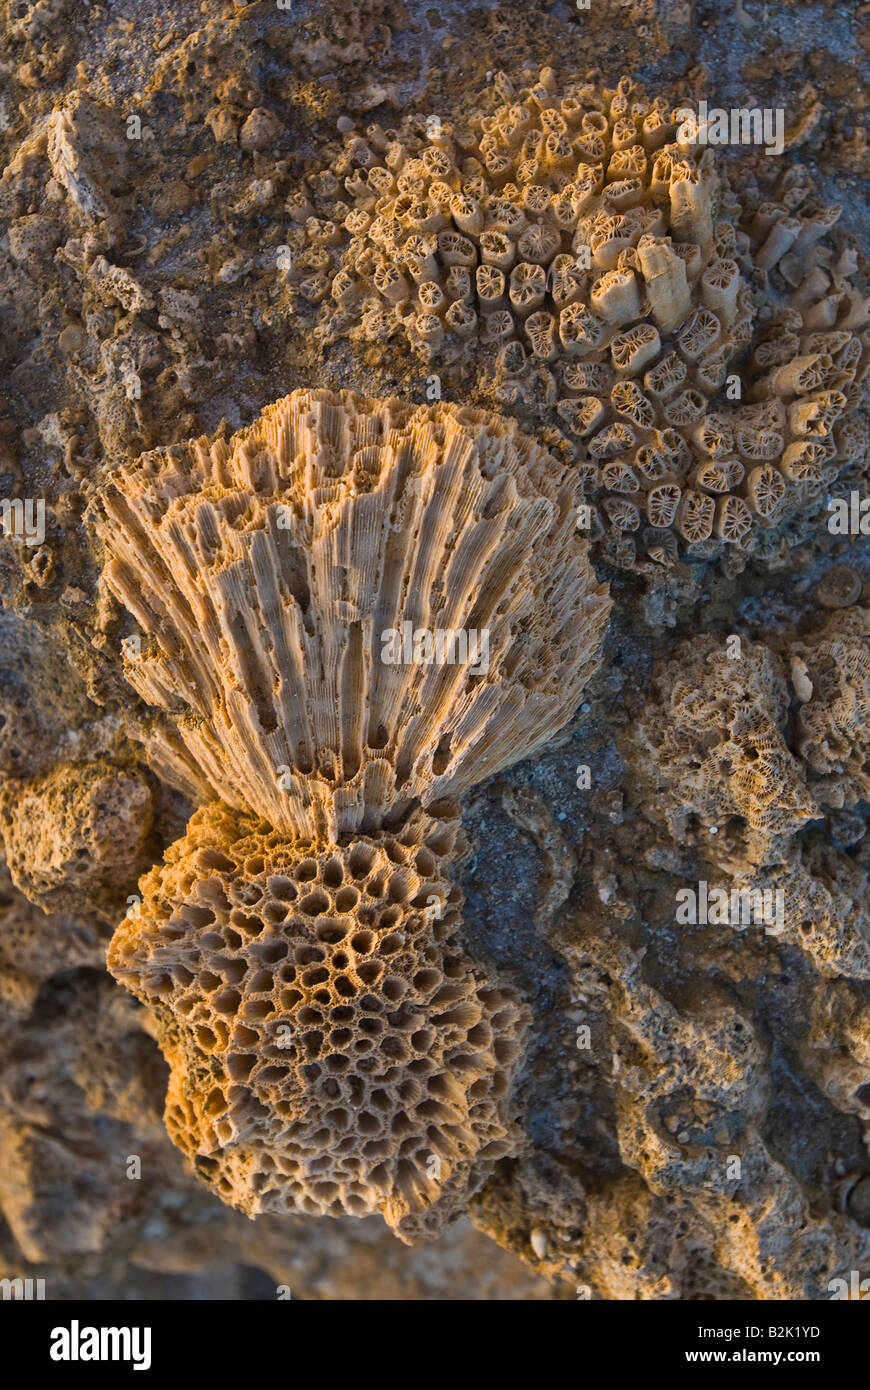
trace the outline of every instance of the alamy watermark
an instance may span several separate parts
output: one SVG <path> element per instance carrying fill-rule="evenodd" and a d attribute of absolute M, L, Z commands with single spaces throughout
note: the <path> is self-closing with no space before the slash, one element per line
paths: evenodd
<path fill-rule="evenodd" d="M 785 928 L 784 890 L 710 887 L 706 880 L 700 880 L 697 888 L 684 888 L 677 891 L 676 922 L 681 925 L 724 925 L 740 928 L 756 925 L 763 926 L 767 935 L 780 935 Z"/>
<path fill-rule="evenodd" d="M 132 1362 L 134 1371 L 147 1370 L 151 1367 L 151 1327 L 111 1327 L 81 1326 L 78 1320 L 73 1319 L 68 1327 L 58 1326 L 52 1329 L 49 1356 L 54 1361 L 121 1361 Z"/>
<path fill-rule="evenodd" d="M 861 1278 L 861 1273 L 854 1269 L 849 1272 L 849 1280 L 839 1277 L 831 1279 L 827 1286 L 831 1294 L 831 1300 L 862 1301 L 870 1301 L 870 1278 Z"/>
<path fill-rule="evenodd" d="M 863 497 L 853 489 L 847 498 L 830 498 L 827 504 L 828 516 L 827 526 L 830 533 L 836 535 L 870 535 L 870 497 Z"/>
<path fill-rule="evenodd" d="M 739 145 L 764 145 L 766 155 L 781 155 L 784 148 L 784 110 L 780 108 L 726 108 L 710 107 L 706 100 L 701 100 L 696 114 L 691 108 L 681 108 L 675 114 L 681 121 L 677 134 L 679 139 L 686 143 L 706 146 Z"/>
<path fill-rule="evenodd" d="M 0 528 L 4 537 L 22 542 L 29 546 L 38 546 L 43 544 L 45 537 L 45 499 L 22 498 L 0 499 Z"/>
<path fill-rule="evenodd" d="M 0 1278 L 0 1299 L 4 1300 L 27 1301 L 45 1301 L 45 1281 L 42 1277 L 37 1279 L 16 1277 L 17 1278 Z"/>
<path fill-rule="evenodd" d="M 489 629 L 415 628 L 411 621 L 407 620 L 398 628 L 386 628 L 381 635 L 381 661 L 388 665 L 457 665 L 468 666 L 471 675 L 487 675 L 489 668 Z"/>

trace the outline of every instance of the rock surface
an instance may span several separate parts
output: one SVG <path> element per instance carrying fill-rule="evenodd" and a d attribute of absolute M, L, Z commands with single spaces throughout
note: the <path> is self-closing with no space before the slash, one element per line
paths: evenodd
<path fill-rule="evenodd" d="M 702 2 L 507 0 L 497 6 L 295 0 L 291 10 L 221 0 L 206 11 L 119 1 L 103 17 L 40 0 L 0 8 L 0 494 L 21 501 L 19 535 L 0 534 L 0 800 L 7 859 L 0 894 L 0 1274 L 46 1277 L 48 1298 L 209 1298 L 414 1299 L 828 1299 L 833 1279 L 870 1271 L 870 958 L 867 740 L 870 560 L 860 506 L 870 487 L 851 425 L 836 440 L 843 465 L 777 527 L 764 526 L 765 492 L 725 478 L 752 516 L 755 551 L 686 552 L 667 524 L 637 526 L 641 547 L 629 555 L 631 479 L 607 457 L 610 543 L 593 560 L 614 604 L 600 668 L 561 740 L 466 794 L 461 949 L 520 995 L 532 1018 L 515 1095 L 523 1141 L 433 1244 L 406 1248 L 376 1218 L 244 1217 L 189 1176 L 161 1121 L 167 1077 L 150 1013 L 120 990 L 104 967 L 107 938 L 208 790 L 154 772 L 167 733 L 163 713 L 134 695 L 124 677 L 128 620 L 99 579 L 106 553 L 83 515 L 113 472 L 147 451 L 250 426 L 269 403 L 307 387 L 502 411 L 565 462 L 565 412 L 542 371 L 511 397 L 494 373 L 471 374 L 463 358 L 434 360 L 435 325 L 415 347 L 371 333 L 315 334 L 321 307 L 304 308 L 294 262 L 301 249 L 334 287 L 357 197 L 342 162 L 392 130 L 423 152 L 438 127 L 501 106 L 497 74 L 530 91 L 555 61 L 558 83 L 616 90 L 624 74 L 667 103 L 783 111 L 784 154 L 744 146 L 715 152 L 739 201 L 843 209 L 815 268 L 834 285 L 813 302 L 868 293 L 866 153 L 868 46 L 853 12 L 836 4 L 720 7 Z M 753 296 L 752 340 L 730 365 L 747 387 L 794 356 L 795 321 L 765 313 L 771 292 L 782 310 L 797 288 L 775 265 L 758 267 L 756 240 L 741 271 Z M 341 279 L 328 300 L 355 322 L 352 289 Z M 858 524 L 832 527 L 829 489 Z"/>

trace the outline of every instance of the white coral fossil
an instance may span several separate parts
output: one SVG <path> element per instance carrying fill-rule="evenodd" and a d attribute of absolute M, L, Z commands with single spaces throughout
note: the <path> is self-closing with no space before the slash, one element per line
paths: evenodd
<path fill-rule="evenodd" d="M 139 622 L 146 639 L 125 662 L 126 676 L 145 700 L 165 712 L 154 766 L 208 803 L 144 885 L 141 913 L 117 929 L 108 960 L 117 977 L 156 1008 L 173 1073 L 166 1117 L 171 1133 L 225 1199 L 247 1210 L 380 1211 L 403 1237 L 434 1233 L 516 1140 L 506 1106 L 526 1013 L 514 994 L 463 955 L 455 940 L 461 896 L 440 874 L 453 853 L 454 796 L 542 746 L 569 721 L 596 663 L 610 605 L 576 529 L 575 476 L 509 422 L 474 410 L 301 390 L 278 402 L 228 442 L 203 440 L 147 454 L 113 474 L 94 509 L 109 587 Z M 448 638 L 417 645 L 420 633 Z"/>

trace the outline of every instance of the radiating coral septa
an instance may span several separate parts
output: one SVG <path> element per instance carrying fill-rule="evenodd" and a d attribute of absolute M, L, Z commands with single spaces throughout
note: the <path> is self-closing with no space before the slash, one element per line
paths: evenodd
<path fill-rule="evenodd" d="M 376 827 L 388 813 L 457 793 L 531 752 L 558 732 L 576 708 L 595 663 L 610 605 L 575 528 L 576 481 L 571 472 L 500 417 L 453 406 L 417 407 L 321 391 L 300 391 L 269 408 L 253 426 L 229 440 L 200 441 L 147 455 L 113 475 L 93 513 L 108 553 L 104 580 L 137 619 L 148 643 L 124 665 L 127 677 L 142 697 L 172 717 L 200 778 L 228 805 L 253 811 L 300 837 Z M 546 354 L 553 329 L 539 324 L 540 350 Z"/>

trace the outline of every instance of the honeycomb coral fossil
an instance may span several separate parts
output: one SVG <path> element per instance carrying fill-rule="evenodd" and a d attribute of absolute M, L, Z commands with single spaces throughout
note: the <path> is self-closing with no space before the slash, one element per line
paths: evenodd
<path fill-rule="evenodd" d="M 456 837 L 455 824 L 416 812 L 397 835 L 358 836 L 342 847 L 305 846 L 258 822 L 214 805 L 194 814 L 186 837 L 171 848 L 164 863 L 144 879 L 142 912 L 117 930 L 107 958 L 115 976 L 155 1009 L 171 1073 L 165 1114 L 169 1134 L 222 1199 L 248 1212 L 381 1213 L 403 1240 L 437 1233 L 447 1214 L 518 1141 L 505 1107 L 509 1069 L 519 1053 L 528 1015 L 512 990 L 497 986 L 462 953 L 455 940 L 462 895 L 443 877 Z"/>
<path fill-rule="evenodd" d="M 203 441 L 152 453 L 113 474 L 94 512 L 107 552 L 105 579 L 146 633 L 126 659 L 126 674 L 143 698 L 164 710 L 162 765 L 202 787 L 203 806 L 165 860 L 141 881 L 141 908 L 116 929 L 107 960 L 117 978 L 153 1009 L 171 1073 L 165 1119 L 172 1138 L 224 1200 L 249 1212 L 380 1213 L 404 1240 L 435 1234 L 519 1140 L 511 1119 L 511 1082 L 528 1017 L 516 994 L 463 952 L 459 939 L 461 895 L 446 876 L 461 843 L 455 794 L 536 749 L 568 722 L 596 662 L 610 604 L 576 532 L 575 484 L 570 472 L 510 424 L 473 410 L 298 390 L 227 443 Z M 435 641 L 424 658 L 392 649 L 400 631 L 485 635 L 486 661 Z"/>
<path fill-rule="evenodd" d="M 509 422 L 485 413 L 442 404 L 419 408 L 322 391 L 296 391 L 227 443 L 202 441 L 149 454 L 112 476 L 97 521 L 109 555 L 105 580 L 147 633 L 148 647 L 125 661 L 126 676 L 145 700 L 174 714 L 190 760 L 218 799 L 303 838 L 379 826 L 386 811 L 400 815 L 417 800 L 452 796 L 536 750 L 567 723 L 592 672 L 610 606 L 576 531 L 574 476 Z M 443 661 L 389 660 L 391 634 L 407 632 L 457 635 Z M 454 658 L 482 635 L 486 635 L 488 670 Z"/>
<path fill-rule="evenodd" d="M 777 528 L 796 516 L 862 451 L 867 368 L 866 306 L 826 240 L 842 209 L 820 207 L 800 169 L 774 188 L 760 186 L 747 151 L 737 165 L 718 162 L 714 149 L 685 137 L 686 110 L 649 97 L 628 77 L 606 89 L 544 70 L 535 85 L 519 89 L 501 72 L 474 106 L 438 123 L 407 120 L 389 142 L 350 129 L 329 177 L 342 180 L 349 200 L 327 205 L 293 232 L 298 307 L 317 302 L 322 334 L 372 341 L 394 336 L 497 398 L 532 429 L 546 428 L 564 456 L 577 462 L 601 525 L 605 557 L 624 568 L 670 562 L 657 539 L 647 545 L 646 532 L 672 529 L 685 556 L 722 556 L 738 568 L 742 553 L 776 554 Z M 708 469 L 703 423 L 715 414 L 728 420 L 731 450 L 715 473 Z M 638 416 L 627 425 L 606 381 L 614 372 L 634 386 Z M 345 241 L 332 239 L 328 267 L 319 260 L 316 293 L 308 273 L 321 251 L 325 216 L 343 222 Z M 635 473 L 640 486 L 626 499 L 621 479 L 605 475 L 602 462 L 616 457 Z M 678 500 L 664 512 L 650 489 L 666 481 Z M 652 450 L 660 461 L 661 477 L 650 478 L 639 464 Z M 597 370 L 592 388 L 577 385 L 577 368 Z"/>

